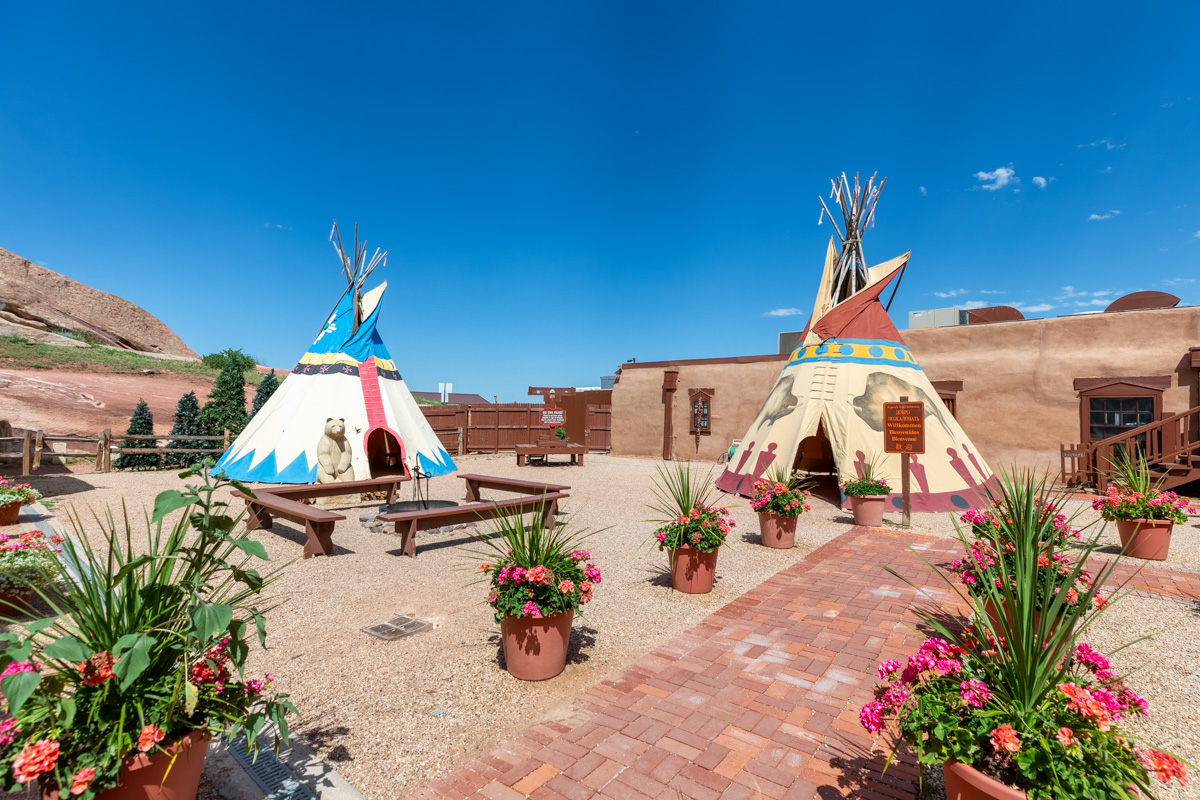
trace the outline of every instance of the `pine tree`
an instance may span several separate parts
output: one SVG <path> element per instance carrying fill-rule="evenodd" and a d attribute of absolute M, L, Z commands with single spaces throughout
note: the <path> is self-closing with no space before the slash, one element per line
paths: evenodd
<path fill-rule="evenodd" d="M 112 465 L 118 469 L 126 469 L 157 468 L 161 466 L 161 455 L 155 452 L 144 453 L 122 453 Z M 140 399 L 132 415 L 130 424 L 126 432 L 127 435 L 150 435 L 154 433 L 154 427 L 152 411 L 144 400 Z M 147 439 L 145 440 L 124 440 L 124 447 L 134 449 L 153 449 L 157 447 L 157 440 Z"/>
<path fill-rule="evenodd" d="M 273 369 L 268 375 L 264 376 L 259 385 L 252 403 L 251 419 L 257 414 L 270 398 L 279 386 L 280 382 L 276 376 Z"/>
<path fill-rule="evenodd" d="M 244 372 L 238 364 L 228 363 L 219 373 L 213 389 L 208 395 L 210 399 L 201 409 L 201 420 L 209 435 L 221 435 L 226 428 L 230 431 L 231 436 L 236 436 L 243 430 L 247 422 Z"/>
<path fill-rule="evenodd" d="M 183 395 L 178 402 L 174 417 L 174 424 L 170 432 L 173 437 L 168 446 L 169 448 L 188 449 L 204 449 L 212 447 L 212 443 L 204 440 L 185 438 L 191 436 L 205 436 L 205 429 L 201 419 L 201 409 L 194 391 Z M 194 453 L 166 454 L 165 460 L 169 466 L 189 466 L 202 460 L 205 455 Z"/>

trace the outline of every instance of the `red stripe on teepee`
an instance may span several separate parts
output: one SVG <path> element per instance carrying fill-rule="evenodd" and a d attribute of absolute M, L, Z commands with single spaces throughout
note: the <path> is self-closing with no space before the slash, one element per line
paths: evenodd
<path fill-rule="evenodd" d="M 387 427 L 375 358 L 371 356 L 359 365 L 359 374 L 368 420 L 368 429 L 383 428 Z"/>

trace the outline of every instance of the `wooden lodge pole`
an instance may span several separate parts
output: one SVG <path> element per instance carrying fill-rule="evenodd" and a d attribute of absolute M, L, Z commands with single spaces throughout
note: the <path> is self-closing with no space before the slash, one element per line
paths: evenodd
<path fill-rule="evenodd" d="M 33 431 L 26 429 L 24 433 L 22 449 L 22 475 L 30 475 L 32 467 L 33 435 Z"/>

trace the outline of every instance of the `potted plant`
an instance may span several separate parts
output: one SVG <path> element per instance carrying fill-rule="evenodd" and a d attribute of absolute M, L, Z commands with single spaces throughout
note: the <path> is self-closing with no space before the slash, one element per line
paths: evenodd
<path fill-rule="evenodd" d="M 793 547 L 797 521 L 800 515 L 811 510 L 808 500 L 811 494 L 808 483 L 782 469 L 770 471 L 765 479 L 756 481 L 754 485 L 755 493 L 750 506 L 758 513 L 762 544 L 768 547 L 785 549 Z"/>
<path fill-rule="evenodd" d="M 251 562 L 268 558 L 262 543 L 232 534 L 239 519 L 226 515 L 227 503 L 212 500 L 214 492 L 227 483 L 209 480 L 209 463 L 181 477 L 202 476 L 203 484 L 159 494 L 144 538 L 133 536 L 127 519 L 118 524 L 107 514 L 102 546 L 94 550 L 76 517 L 72 521 L 79 536 L 66 539 L 53 582 L 38 591 L 51 609 L 50 616 L 0 636 L 0 692 L 5 696 L 7 717 L 0 724 L 0 787 L 11 793 L 39 781 L 44 800 L 92 797 L 184 800 L 195 797 L 208 737 L 233 730 L 243 730 L 252 749 L 268 720 L 276 725 L 276 743 L 287 740 L 286 713 L 296 710 L 284 695 L 270 692 L 271 674 L 255 680 L 244 676 L 250 637 L 265 643 L 264 611 L 251 603 L 278 574 L 259 575 Z M 177 522 L 164 531 L 164 517 L 182 510 Z"/>
<path fill-rule="evenodd" d="M 1117 471 L 1117 478 L 1104 495 L 1093 500 L 1092 505 L 1106 521 L 1115 521 L 1122 546 L 1124 555 L 1147 560 L 1165 560 L 1168 556 L 1173 526 L 1187 522 L 1187 514 L 1196 513 L 1187 500 L 1172 492 L 1160 490 L 1162 479 L 1154 480 L 1144 457 L 1139 453 L 1133 456 L 1124 451 L 1111 462 Z"/>
<path fill-rule="evenodd" d="M 31 487 L 29 483 L 15 484 L 3 478 L 0 478 L 0 526 L 16 524 L 19 516 L 19 512 L 22 505 L 34 503 L 41 499 L 41 493 Z"/>
<path fill-rule="evenodd" d="M 848 481 L 844 486 L 844 492 L 850 499 L 855 525 L 877 527 L 882 525 L 884 509 L 887 497 L 891 492 L 891 488 L 882 476 L 874 461 L 864 464 L 861 476 L 854 480 Z"/>
<path fill-rule="evenodd" d="M 921 764 L 943 763 L 948 798 L 1127 798 L 1138 792 L 1151 797 L 1152 779 L 1187 781 L 1188 767 L 1172 755 L 1150 747 L 1118 727 L 1123 716 L 1147 713 L 1147 704 L 1113 670 L 1106 657 L 1076 638 L 1113 602 L 1097 592 L 1112 576 L 1117 563 L 1109 563 L 1095 580 L 1088 580 L 1076 604 L 1068 603 L 1065 593 L 1039 593 L 1038 558 L 1047 551 L 1054 554 L 1055 540 L 1046 545 L 1039 537 L 1043 484 L 1026 475 L 1018 479 L 1001 478 L 1011 506 L 1022 510 L 1008 525 L 1007 538 L 1015 558 L 997 562 L 1001 582 L 984 584 L 976 595 L 963 594 L 948 575 L 927 563 L 976 612 L 974 626 L 947 619 L 945 609 L 913 609 L 933 634 L 904 663 L 891 659 L 880 666 L 875 698 L 860 709 L 860 721 L 869 732 L 878 733 L 893 720 L 897 737 L 912 746 Z M 1083 553 L 1069 569 L 1079 579 L 1087 557 L 1098 545 L 1099 533 L 1083 545 Z M 987 600 L 1010 611 L 992 621 L 980 608 Z M 1052 621 L 1064 614 L 1076 624 L 1055 626 Z M 957 536 L 964 546 L 971 544 L 960 528 Z"/>
<path fill-rule="evenodd" d="M 726 508 L 709 506 L 714 489 L 710 475 L 698 480 L 693 477 L 689 463 L 671 465 L 670 469 L 658 468 L 653 490 L 657 501 L 650 506 L 664 516 L 655 522 L 664 523 L 653 533 L 659 550 L 667 550 L 673 587 L 678 591 L 696 594 L 707 593 L 712 590 L 718 553 L 729 532 L 736 524 Z"/>
<path fill-rule="evenodd" d="M 475 536 L 482 548 L 470 552 L 480 560 L 478 570 L 489 582 L 489 603 L 494 610 L 495 621 L 500 624 L 505 665 L 510 674 L 521 680 L 538 681 L 555 677 L 565 669 L 574 613 L 592 600 L 595 586 L 601 583 L 602 576 L 589 551 L 580 546 L 591 533 L 573 530 L 567 524 L 548 529 L 540 512 L 536 510 L 527 526 L 521 514 L 502 514 L 493 520 L 491 536 Z"/>
<path fill-rule="evenodd" d="M 968 544 L 966 558 L 952 560 L 950 567 L 970 596 L 979 599 L 994 628 L 999 628 L 998 616 L 999 608 L 987 588 L 1005 580 L 1011 585 L 1016 579 L 1017 558 L 1015 538 L 1027 534 L 1038 546 L 1033 601 L 1035 608 L 1039 610 L 1049 597 L 1065 592 L 1065 608 L 1076 606 L 1091 577 L 1089 572 L 1073 570 L 1071 557 L 1062 552 L 1061 547 L 1070 540 L 1080 540 L 1081 532 L 1062 510 L 1065 500 L 1062 496 L 1046 499 L 1039 493 L 1045 490 L 1044 481 L 1038 482 L 1038 494 L 1030 498 L 1005 494 L 1004 485 L 1013 485 L 1010 478 L 997 492 L 987 489 L 991 504 L 986 510 L 969 510 L 960 515 L 959 520 L 970 525 L 973 540 Z"/>
<path fill-rule="evenodd" d="M 41 530 L 31 530 L 16 536 L 0 533 L 0 614 L 23 613 L 34 590 L 42 588 L 54 580 L 58 558 L 57 553 L 62 553 L 63 538 L 56 535 L 47 537 Z"/>

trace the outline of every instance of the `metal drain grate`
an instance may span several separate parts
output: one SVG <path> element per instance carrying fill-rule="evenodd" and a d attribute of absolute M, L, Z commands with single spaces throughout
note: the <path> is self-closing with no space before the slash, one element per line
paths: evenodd
<path fill-rule="evenodd" d="M 361 630 L 377 638 L 387 641 L 392 641 L 424 631 L 432 627 L 432 623 L 422 620 L 406 616 L 399 616 L 386 622 L 366 627 Z"/>
<path fill-rule="evenodd" d="M 270 748 L 260 746 L 256 759 L 247 752 L 247 739 L 243 734 L 230 741 L 229 750 L 233 757 L 246 771 L 260 788 L 266 793 L 269 800 L 316 800 L 315 795 L 295 778 L 292 772 L 278 760 Z"/>

